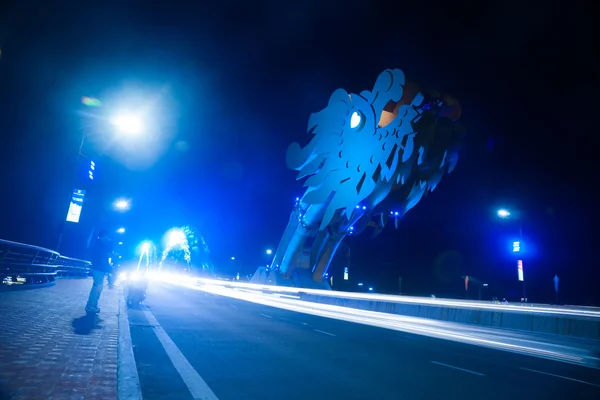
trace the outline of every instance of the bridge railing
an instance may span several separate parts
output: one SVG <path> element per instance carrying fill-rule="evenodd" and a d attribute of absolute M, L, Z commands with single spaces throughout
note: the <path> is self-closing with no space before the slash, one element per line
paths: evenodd
<path fill-rule="evenodd" d="M 88 261 L 66 257 L 52 250 L 41 247 L 3 240 L 0 240 L 0 277 L 2 286 L 45 284 L 54 282 L 55 278 L 59 276 L 86 276 L 91 265 Z"/>

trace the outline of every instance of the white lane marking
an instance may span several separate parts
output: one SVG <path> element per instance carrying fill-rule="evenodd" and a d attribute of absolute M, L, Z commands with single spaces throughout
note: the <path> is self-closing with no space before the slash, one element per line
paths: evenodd
<path fill-rule="evenodd" d="M 153 327 L 155 333 L 162 345 L 172 363 L 188 388 L 193 398 L 199 400 L 219 400 L 204 380 L 192 366 L 187 359 L 158 322 L 152 313 L 147 310 L 143 310 L 148 321 Z"/>
<path fill-rule="evenodd" d="M 465 369 L 450 365 L 439 362 L 433 361 L 430 362 L 432 363 L 450 368 L 473 374 L 480 376 L 485 376 L 485 374 Z"/>
<path fill-rule="evenodd" d="M 526 368 L 520 368 L 520 369 L 528 371 L 537 373 L 551 376 L 568 380 L 584 384 L 590 385 L 596 387 L 600 387 L 600 385 L 576 379 L 563 376 L 545 372 L 535 370 Z"/>
<path fill-rule="evenodd" d="M 337 335 L 328 332 L 316 329 L 314 329 L 314 331 L 324 334 L 331 336 L 335 336 Z"/>
<path fill-rule="evenodd" d="M 261 313 L 260 315 L 261 315 L 268 318 L 273 318 L 271 316 L 264 314 Z"/>
<path fill-rule="evenodd" d="M 233 308 L 237 308 L 237 306 L 232 304 L 229 305 Z"/>
<path fill-rule="evenodd" d="M 118 398 L 125 400 L 142 400 L 142 396 L 138 373 L 133 350 L 126 304 L 124 297 L 122 285 L 119 291 L 118 337 Z"/>

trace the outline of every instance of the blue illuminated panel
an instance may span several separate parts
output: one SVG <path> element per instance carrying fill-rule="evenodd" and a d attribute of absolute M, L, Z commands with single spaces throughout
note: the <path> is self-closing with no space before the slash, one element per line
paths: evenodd
<path fill-rule="evenodd" d="M 85 190 L 74 189 L 68 212 L 66 219 L 67 222 L 78 223 L 80 219 L 83 203 L 85 195 Z"/>

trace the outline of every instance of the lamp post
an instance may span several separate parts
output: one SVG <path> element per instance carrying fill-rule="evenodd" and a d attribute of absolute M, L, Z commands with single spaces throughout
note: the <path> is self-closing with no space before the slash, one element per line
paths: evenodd
<path fill-rule="evenodd" d="M 140 134 L 144 131 L 144 126 L 142 120 L 138 115 L 130 113 L 121 113 L 110 119 L 110 123 L 113 127 L 115 133 L 122 135 L 136 136 Z M 84 153 L 84 146 L 89 135 L 86 129 L 82 129 L 81 139 L 76 160 L 76 166 L 75 185 L 79 186 L 79 179 L 80 158 L 90 159 Z M 95 107 L 99 108 L 103 106 L 102 102 L 98 99 L 87 97 L 83 97 L 80 102 L 87 107 Z M 62 221 L 60 226 L 59 235 L 56 247 L 56 251 L 60 251 L 65 227 L 65 221 Z M 79 223 L 79 214 L 76 218 L 72 218 L 71 212 L 74 194 L 72 194 L 67 218 L 67 222 Z M 96 164 L 93 160 L 90 160 L 88 175 L 90 181 L 94 180 Z M 85 191 L 80 189 L 73 190 L 73 193 L 83 193 L 85 196 Z M 78 205 L 79 207 L 78 212 L 80 212 L 83 204 Z M 80 202 L 83 203 L 83 196 Z"/>
<path fill-rule="evenodd" d="M 513 253 L 520 253 L 523 242 L 523 238 L 522 221 L 519 214 L 515 215 L 510 211 L 506 209 L 500 209 L 496 212 L 498 217 L 504 219 L 509 219 L 516 220 L 518 225 L 519 235 L 519 241 L 513 242 Z M 518 278 L 522 283 L 522 301 L 527 302 L 526 290 L 526 286 L 524 278 L 523 262 L 520 256 L 517 262 L 518 272 Z"/>

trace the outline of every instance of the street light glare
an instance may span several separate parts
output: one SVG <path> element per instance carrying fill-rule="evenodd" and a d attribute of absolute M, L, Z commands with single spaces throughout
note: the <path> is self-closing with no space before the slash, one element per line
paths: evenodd
<path fill-rule="evenodd" d="M 143 124 L 140 118 L 134 115 L 121 115 L 112 119 L 111 123 L 115 126 L 119 133 L 136 135 L 141 133 L 143 129 Z"/>
<path fill-rule="evenodd" d="M 125 228 L 120 228 L 117 230 L 117 234 L 118 233 L 122 234 L 125 233 Z"/>
<path fill-rule="evenodd" d="M 497 213 L 499 217 L 504 218 L 506 218 L 510 216 L 511 215 L 509 211 L 505 209 L 499 209 Z"/>
<path fill-rule="evenodd" d="M 126 211 L 129 210 L 130 206 L 130 202 L 128 200 L 124 199 L 119 199 L 114 202 L 114 205 L 115 209 L 122 211 Z"/>
<path fill-rule="evenodd" d="M 266 252 L 267 255 L 271 255 L 272 254 L 272 250 L 271 249 L 267 249 Z"/>

